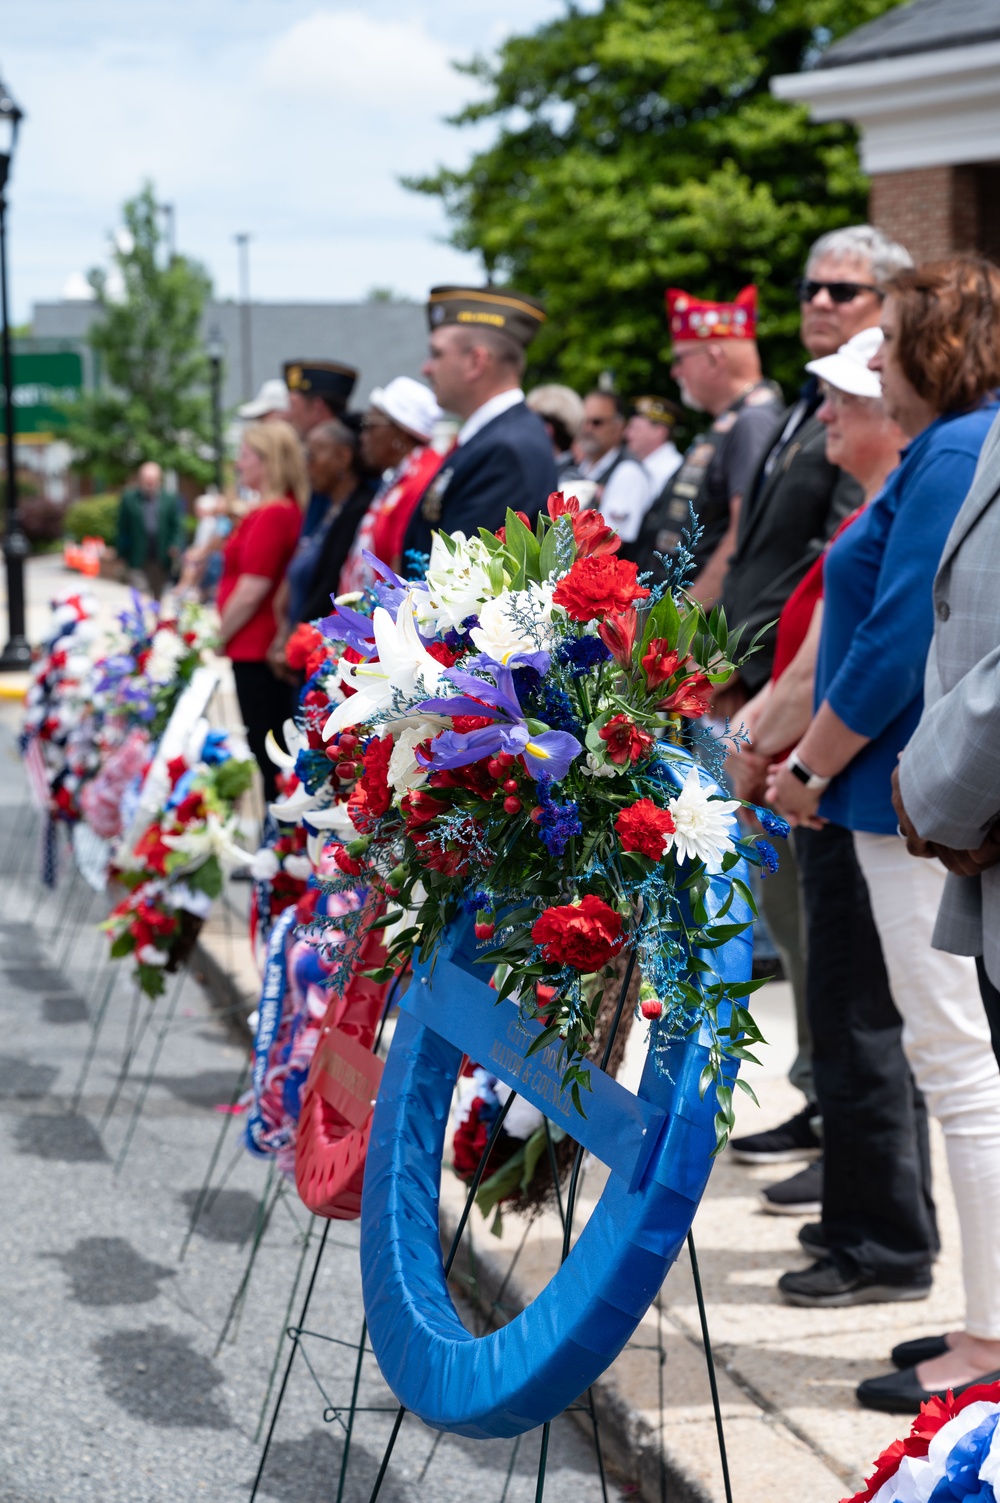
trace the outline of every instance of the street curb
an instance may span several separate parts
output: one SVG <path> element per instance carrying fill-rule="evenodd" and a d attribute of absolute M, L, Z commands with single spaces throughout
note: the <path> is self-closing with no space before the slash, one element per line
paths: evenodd
<path fill-rule="evenodd" d="M 23 700 L 30 685 L 30 679 L 28 675 L 18 675 L 9 679 L 0 677 L 0 700 L 17 701 Z"/>

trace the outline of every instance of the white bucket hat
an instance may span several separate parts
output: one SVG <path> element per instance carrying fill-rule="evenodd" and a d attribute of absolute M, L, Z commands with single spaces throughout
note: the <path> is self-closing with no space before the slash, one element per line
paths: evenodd
<path fill-rule="evenodd" d="M 869 362 L 883 344 L 883 334 L 879 327 L 864 329 L 852 337 L 833 354 L 808 362 L 805 369 L 839 391 L 860 397 L 877 398 L 883 393 L 879 374 L 869 369 Z"/>
<path fill-rule="evenodd" d="M 245 403 L 238 408 L 238 417 L 246 419 L 259 419 L 276 412 L 287 412 L 289 408 L 289 396 L 286 384 L 281 378 L 273 378 L 264 382 L 256 397 L 252 400 Z"/>
<path fill-rule="evenodd" d="M 392 380 L 384 387 L 375 387 L 369 398 L 369 404 L 382 412 L 407 433 L 425 443 L 429 441 L 433 433 L 435 424 L 444 415 L 430 389 L 422 383 L 410 377 L 400 376 Z"/>

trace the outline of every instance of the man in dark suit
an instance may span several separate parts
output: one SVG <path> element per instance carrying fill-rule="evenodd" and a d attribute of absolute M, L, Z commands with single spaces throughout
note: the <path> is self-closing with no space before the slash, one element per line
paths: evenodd
<path fill-rule="evenodd" d="M 405 537 L 404 554 L 430 554 L 433 529 L 474 535 L 480 526 L 493 531 L 502 526 L 508 507 L 534 518 L 558 483 L 552 448 L 542 420 L 527 407 L 520 384 L 524 368 L 524 352 L 546 317 L 540 302 L 505 287 L 463 288 L 450 286 L 432 288 L 428 304 L 431 349 L 423 370 L 441 407 L 462 419 L 455 445 L 418 503 Z"/>

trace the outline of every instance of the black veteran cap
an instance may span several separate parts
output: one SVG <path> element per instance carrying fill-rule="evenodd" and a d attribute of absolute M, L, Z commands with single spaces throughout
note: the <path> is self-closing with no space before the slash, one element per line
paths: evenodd
<path fill-rule="evenodd" d="M 677 404 L 662 396 L 647 395 L 636 398 L 632 405 L 634 412 L 652 422 L 671 429 L 682 415 L 682 411 Z"/>
<path fill-rule="evenodd" d="M 428 302 L 428 320 L 431 330 L 448 325 L 492 328 L 507 335 L 525 349 L 534 338 L 546 317 L 543 305 L 535 299 L 514 289 L 493 287 L 471 288 L 452 286 L 432 287 Z"/>
<path fill-rule="evenodd" d="M 284 363 L 283 372 L 288 392 L 299 392 L 309 396 L 319 396 L 328 401 L 346 404 L 350 397 L 358 376 L 358 370 L 340 363 L 329 361 L 293 361 Z"/>

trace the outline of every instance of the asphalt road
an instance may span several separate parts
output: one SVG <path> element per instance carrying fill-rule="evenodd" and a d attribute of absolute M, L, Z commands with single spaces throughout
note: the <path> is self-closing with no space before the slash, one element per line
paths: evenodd
<path fill-rule="evenodd" d="M 118 963 L 86 1082 L 75 1100 L 110 974 L 94 923 L 104 914 L 65 861 L 56 894 L 45 896 L 38 875 L 37 833 L 14 750 L 18 710 L 0 706 L 0 1503 L 246 1503 L 261 1454 L 255 1438 L 290 1307 L 297 1312 L 323 1224 L 312 1224 L 293 1193 L 271 1186 L 264 1210 L 269 1212 L 244 1299 L 233 1312 L 261 1222 L 267 1167 L 238 1149 L 232 1126 L 215 1173 L 225 1182 L 179 1258 L 194 1205 L 225 1118 L 216 1108 L 232 1096 L 245 1061 L 194 979 L 134 1014 L 134 1036 L 141 1035 L 127 1079 L 119 1081 L 133 1014 L 126 964 Z M 332 1223 L 297 1359 L 258 1496 L 278 1503 L 334 1503 L 362 1318 L 355 1223 Z M 437 1436 L 409 1416 L 404 1424 L 380 1497 L 387 1503 L 526 1503 L 535 1496 L 539 1434 L 486 1444 Z M 370 1354 L 364 1364 L 343 1503 L 367 1503 L 396 1410 Z M 570 1418 L 553 1427 L 545 1492 L 547 1503 L 595 1503 L 601 1498 L 592 1444 Z"/>

